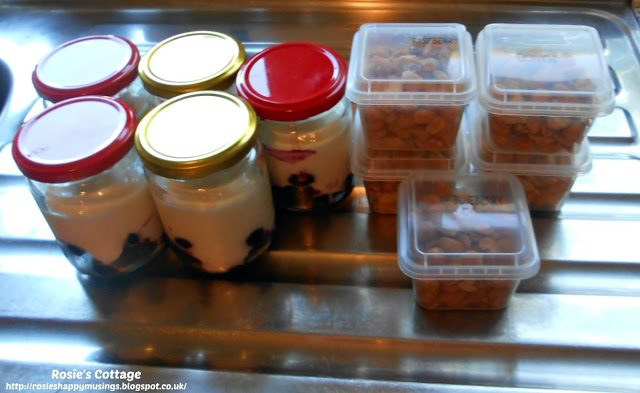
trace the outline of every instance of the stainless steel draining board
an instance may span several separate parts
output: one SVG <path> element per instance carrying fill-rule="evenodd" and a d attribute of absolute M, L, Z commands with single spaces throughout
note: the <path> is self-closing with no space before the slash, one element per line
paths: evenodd
<path fill-rule="evenodd" d="M 638 61 L 638 26 L 633 9 L 622 2 L 569 2 L 563 6 L 540 3 L 445 3 L 332 1 L 327 3 L 242 1 L 234 2 L 104 2 L 88 6 L 66 1 L 66 9 L 52 2 L 0 1 L 0 58 L 7 63 L 14 79 L 10 99 L 0 119 L 0 386 L 10 382 L 51 382 L 51 370 L 96 369 L 140 370 L 145 382 L 188 382 L 189 391 L 296 391 L 323 392 L 332 391 L 439 392 L 640 391 L 640 180 L 640 150 L 636 128 L 640 123 L 640 65 Z M 362 23 L 375 22 L 462 22 L 475 36 L 485 24 L 495 22 L 567 23 L 592 25 L 600 31 L 617 91 L 615 113 L 597 121 L 589 135 L 595 158 L 593 171 L 578 180 L 566 205 L 557 216 L 534 216 L 534 226 L 543 262 L 540 274 L 522 283 L 507 310 L 496 312 L 425 312 L 414 304 L 409 280 L 397 269 L 394 216 L 369 215 L 364 190 L 358 186 L 345 209 L 329 216 L 284 214 L 278 216 L 278 235 L 270 251 L 250 269 L 222 277 L 198 277 L 183 270 L 180 261 L 168 252 L 143 271 L 113 283 L 79 277 L 54 244 L 53 237 L 14 166 L 7 143 L 36 99 L 29 77 L 34 64 L 53 47 L 69 39 L 92 33 L 120 34 L 131 39 L 144 50 L 165 37 L 188 30 L 209 29 L 230 33 L 245 42 L 250 55 L 278 41 L 307 40 L 331 45 L 348 58 L 352 35 Z"/>

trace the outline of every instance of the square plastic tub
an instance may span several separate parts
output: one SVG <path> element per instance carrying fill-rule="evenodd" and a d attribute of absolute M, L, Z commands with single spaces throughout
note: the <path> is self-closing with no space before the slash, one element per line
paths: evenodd
<path fill-rule="evenodd" d="M 614 107 L 614 89 L 599 35 L 592 27 L 577 25 L 489 24 L 479 33 L 476 43 L 476 63 L 479 81 L 478 100 L 489 113 L 490 134 L 497 147 L 529 152 L 533 151 L 551 153 L 562 151 L 572 152 L 584 139 L 595 118 L 611 113 Z"/>
<path fill-rule="evenodd" d="M 476 85 L 472 39 L 462 24 L 410 24 L 390 23 L 386 24 L 363 24 L 354 37 L 347 80 L 346 95 L 357 107 L 356 111 L 362 118 L 362 129 L 369 147 L 377 149 L 402 150 L 444 150 L 452 148 L 455 143 L 461 119 L 466 105 L 476 97 Z"/>
<path fill-rule="evenodd" d="M 416 303 L 426 309 L 475 310 L 493 310 L 505 308 L 521 280 L 534 276 L 539 270 L 540 260 L 530 217 L 522 187 L 514 176 L 506 173 L 482 174 L 434 174 L 414 173 L 401 182 L 398 211 L 398 260 L 400 269 L 413 280 L 413 286 Z M 444 183 L 449 183 L 448 191 L 443 194 L 438 186 Z"/>
<path fill-rule="evenodd" d="M 351 167 L 353 174 L 363 180 L 364 185 L 370 209 L 373 213 L 388 214 L 395 214 L 397 210 L 398 189 L 402 180 L 413 171 L 460 172 L 468 172 L 469 168 L 465 138 L 466 131 L 458 132 L 457 142 L 453 147 L 445 150 L 401 150 L 373 149 L 368 143 L 361 130 L 359 115 L 354 121 L 353 144 L 351 159 Z"/>
<path fill-rule="evenodd" d="M 506 172 L 517 176 L 525 191 L 529 209 L 535 211 L 559 211 L 566 200 L 577 177 L 581 174 L 587 173 L 591 168 L 591 158 L 587 139 L 578 145 L 573 153 L 562 151 L 556 153 L 526 152 L 510 149 L 501 148 L 495 144 L 489 133 L 489 121 L 486 113 L 475 105 L 470 108 L 467 117 L 468 121 L 473 123 L 468 126 L 471 130 L 469 154 L 470 160 L 476 171 L 481 172 Z"/>

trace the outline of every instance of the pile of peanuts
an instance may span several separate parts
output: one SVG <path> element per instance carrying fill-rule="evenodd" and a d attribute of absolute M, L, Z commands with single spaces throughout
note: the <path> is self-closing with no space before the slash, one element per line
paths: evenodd
<path fill-rule="evenodd" d="M 456 88 L 450 83 L 432 83 L 432 81 L 446 81 L 450 79 L 449 70 L 459 67 L 460 58 L 457 39 L 427 38 L 412 38 L 402 45 L 392 47 L 387 45 L 372 46 L 367 55 L 364 66 L 365 76 L 372 81 L 370 89 L 375 92 L 450 92 Z M 362 127 L 369 146 L 376 149 L 405 149 L 412 150 L 419 149 L 438 150 L 451 148 L 455 142 L 464 108 L 452 106 L 407 105 L 360 105 L 358 109 L 362 120 Z"/>
<path fill-rule="evenodd" d="M 575 176 L 553 176 L 517 175 L 526 193 L 527 202 L 530 210 L 543 211 L 555 211 L 559 208 L 569 194 L 575 180 Z"/>
<path fill-rule="evenodd" d="M 501 56 L 499 50 L 493 55 L 503 60 L 500 65 L 505 74 L 496 76 L 495 88 L 491 92 L 492 96 L 501 101 L 507 99 L 511 102 L 527 102 L 579 104 L 584 103 L 591 104 L 589 96 L 580 96 L 579 92 L 593 92 L 596 87 L 593 81 L 586 76 L 586 71 L 578 65 L 572 54 L 561 54 L 557 52 L 548 52 L 541 48 L 530 48 L 519 52 L 514 56 Z M 571 152 L 583 139 L 594 119 L 588 118 L 553 116 L 518 116 L 491 114 L 490 119 L 490 129 L 493 140 L 500 147 L 512 148 L 521 151 L 536 151 L 552 153 L 564 150 Z M 511 93 L 505 97 L 508 91 L 540 92 L 528 94 L 517 94 Z M 520 76 L 509 75 L 509 72 L 517 72 Z"/>
<path fill-rule="evenodd" d="M 398 196 L 398 192 L 401 182 L 400 180 L 378 181 L 370 181 L 364 180 L 364 184 L 369 205 L 371 211 L 381 214 L 396 214 L 397 210 Z"/>
<path fill-rule="evenodd" d="M 542 211 L 557 210 L 569 193 L 577 175 L 547 175 L 525 174 L 514 172 L 520 181 L 525 191 L 528 205 L 531 210 Z M 485 133 L 481 143 L 480 156 L 485 162 L 494 163 L 517 164 L 569 165 L 571 162 L 571 156 L 562 154 L 521 154 L 510 152 L 496 151 L 489 136 Z"/>
<path fill-rule="evenodd" d="M 507 148 L 525 152 L 535 151 L 539 152 L 552 153 L 563 151 L 573 152 L 575 145 L 582 142 L 593 120 L 584 118 L 570 117 L 524 116 L 498 115 L 490 113 L 489 118 L 490 133 L 495 144 L 502 148 Z"/>
<path fill-rule="evenodd" d="M 419 151 L 397 150 L 382 150 L 368 149 L 368 156 L 376 159 L 376 169 L 395 169 L 404 170 L 415 169 L 438 170 L 449 170 L 455 168 L 455 150 L 453 149 L 442 151 Z M 369 205 L 371 210 L 376 213 L 385 214 L 396 214 L 397 210 L 398 192 L 401 180 L 364 180 L 364 184 Z"/>
<path fill-rule="evenodd" d="M 496 310 L 505 308 L 518 283 L 518 280 L 414 280 L 414 292 L 417 303 L 423 308 L 434 310 L 440 309 L 471 310 Z"/>
<path fill-rule="evenodd" d="M 429 266 L 468 266 L 497 265 L 501 264 L 499 257 L 494 254 L 518 252 L 519 240 L 515 238 L 518 232 L 509 222 L 500 222 L 509 211 L 500 197 L 492 197 L 453 195 L 453 188 L 442 188 L 443 193 L 430 192 L 423 190 L 419 193 L 423 208 L 418 211 L 420 224 L 417 230 L 420 248 L 429 252 L 428 261 Z M 428 309 L 504 309 L 519 280 L 501 279 L 454 279 L 448 280 L 414 279 L 414 288 L 417 304 Z M 448 228 L 443 228 L 444 216 L 450 217 Z M 462 217 L 455 219 L 461 208 L 466 210 Z M 445 254 L 460 254 L 453 259 Z"/>

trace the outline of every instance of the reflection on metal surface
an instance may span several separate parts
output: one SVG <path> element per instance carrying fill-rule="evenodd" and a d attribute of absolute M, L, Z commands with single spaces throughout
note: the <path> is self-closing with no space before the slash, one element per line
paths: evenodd
<path fill-rule="evenodd" d="M 609 391 L 636 392 L 640 389 L 640 260 L 636 239 L 640 229 L 640 187 L 633 177 L 640 169 L 640 145 L 637 134 L 640 117 L 639 29 L 634 12 L 621 2 L 591 2 L 581 7 L 564 7 L 478 3 L 464 5 L 431 3 L 331 2 L 324 4 L 255 1 L 243 9 L 225 2 L 203 8 L 144 9 L 144 2 L 111 3 L 141 9 L 74 9 L 54 13 L 37 7 L 49 2 L 16 1 L 0 5 L 0 56 L 10 68 L 15 85 L 0 123 L 0 374 L 49 383 L 51 369 L 70 370 L 74 368 L 142 370 L 144 383 L 187 382 L 192 391 L 273 392 L 379 391 L 384 392 L 474 392 Z M 523 282 L 506 310 L 495 312 L 426 312 L 414 304 L 410 280 L 397 269 L 395 216 L 369 214 L 364 188 L 357 186 L 342 210 L 331 215 L 279 214 L 278 233 L 269 252 L 248 268 L 221 276 L 197 274 L 186 269 L 170 250 L 142 270 L 115 282 L 80 277 L 62 255 L 12 161 L 8 143 L 36 99 L 29 74 L 41 56 L 60 43 L 87 34 L 119 34 L 133 40 L 144 52 L 160 40 L 185 31 L 206 29 L 224 32 L 242 40 L 249 56 L 274 43 L 304 39 L 331 46 L 348 57 L 353 34 L 363 22 L 398 22 L 453 21 L 465 24 L 473 36 L 489 22 L 585 23 L 597 28 L 605 44 L 607 60 L 619 84 L 615 113 L 596 122 L 589 136 L 595 157 L 593 172 L 577 180 L 569 200 L 557 216 L 534 216 L 534 228 L 543 262 L 540 274 Z"/>

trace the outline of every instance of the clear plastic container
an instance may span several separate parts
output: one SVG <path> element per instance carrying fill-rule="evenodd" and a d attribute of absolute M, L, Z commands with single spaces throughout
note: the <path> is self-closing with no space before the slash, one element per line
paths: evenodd
<path fill-rule="evenodd" d="M 339 206 L 349 195 L 353 187 L 353 177 L 350 170 L 350 135 L 352 120 L 351 106 L 344 96 L 347 66 L 343 58 L 332 49 L 315 43 L 295 42 L 272 46 L 252 57 L 238 73 L 237 82 L 238 93 L 250 103 L 259 116 L 260 140 L 265 150 L 276 207 L 300 211 L 323 210 Z"/>
<path fill-rule="evenodd" d="M 63 100 L 88 95 L 101 95 L 110 96 L 121 100 L 132 106 L 138 118 L 142 118 L 151 108 L 160 103 L 159 99 L 146 91 L 138 75 L 138 67 L 140 60 L 139 50 L 132 42 L 122 37 L 110 35 L 95 35 L 80 38 L 67 42 L 57 47 L 39 62 L 32 73 L 32 80 L 35 88 L 44 101 L 45 108 Z"/>
<path fill-rule="evenodd" d="M 45 110 L 23 125 L 14 139 L 13 154 L 19 168 L 29 179 L 29 186 L 35 199 L 65 255 L 80 272 L 96 276 L 108 276 L 132 271 L 148 263 L 164 248 L 163 229 L 145 179 L 142 165 L 133 147 L 136 122 L 133 110 L 123 102 L 101 96 L 88 96 L 66 100 Z"/>
<path fill-rule="evenodd" d="M 139 73 L 146 89 L 152 94 L 162 100 L 171 98 L 185 93 L 208 90 L 218 90 L 223 91 L 232 87 L 236 75 L 246 58 L 245 48 L 241 42 L 230 36 L 219 32 L 209 31 L 193 31 L 172 36 L 154 45 L 141 60 L 139 66 Z"/>
<path fill-rule="evenodd" d="M 275 214 L 267 169 L 258 147 L 255 112 L 242 100 L 225 92 L 206 91 L 185 94 L 166 101 L 150 112 L 139 125 L 136 134 L 136 146 L 142 158 L 153 197 L 167 234 L 178 255 L 194 268 L 209 273 L 222 273 L 253 261 L 269 247 L 275 228 Z"/>
<path fill-rule="evenodd" d="M 458 132 L 457 142 L 452 148 L 438 151 L 432 150 L 383 150 L 371 148 L 360 129 L 360 120 L 357 115 L 355 121 L 351 166 L 353 173 L 363 181 L 370 209 L 373 213 L 388 214 L 395 214 L 397 210 L 398 189 L 402 180 L 412 172 L 417 171 L 432 171 L 443 172 L 452 171 L 458 173 L 468 172 L 469 170 L 465 137 L 466 131 Z"/>
<path fill-rule="evenodd" d="M 475 106 L 468 113 L 468 120 L 472 122 L 470 140 L 470 160 L 475 169 L 479 172 L 507 172 L 517 176 L 524 188 L 530 210 L 539 211 L 559 211 L 565 202 L 578 175 L 586 173 L 591 169 L 591 158 L 587 139 L 577 146 L 573 153 L 562 151 L 555 153 L 531 152 L 524 152 L 512 149 L 506 149 L 496 145 L 489 132 L 489 120 L 486 112 Z"/>
<path fill-rule="evenodd" d="M 406 24 L 390 23 L 386 24 L 363 24 L 353 38 L 346 95 L 355 104 L 362 119 L 362 127 L 367 142 L 372 148 L 396 150 L 439 150 L 450 149 L 454 145 L 465 106 L 476 97 L 476 81 L 471 37 L 462 24 Z"/>
<path fill-rule="evenodd" d="M 539 271 L 540 261 L 531 221 L 522 187 L 513 175 L 503 173 L 472 175 L 414 173 L 407 177 L 401 185 L 398 208 L 398 259 L 400 269 L 413 280 L 413 286 L 416 303 L 426 309 L 477 310 L 493 310 L 505 308 L 521 280 L 534 276 Z"/>
<path fill-rule="evenodd" d="M 576 25 L 489 24 L 481 31 L 476 42 L 476 52 L 479 83 L 478 90 L 479 101 L 489 113 L 490 135 L 498 147 L 528 152 L 533 151 L 549 153 L 564 151 L 573 152 L 584 139 L 595 118 L 611 113 L 614 107 L 614 88 L 604 56 L 601 41 L 597 31 L 591 27 Z"/>

